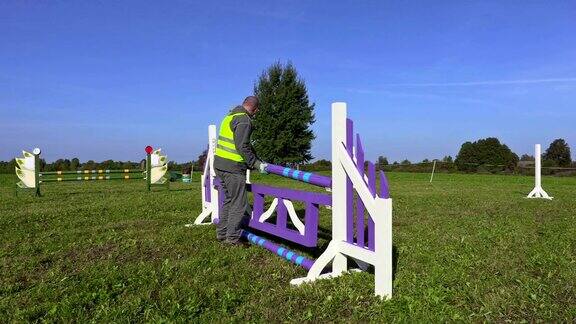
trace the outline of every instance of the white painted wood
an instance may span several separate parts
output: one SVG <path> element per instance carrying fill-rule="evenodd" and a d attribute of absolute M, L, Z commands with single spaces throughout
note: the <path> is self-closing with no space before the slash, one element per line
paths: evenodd
<path fill-rule="evenodd" d="M 345 102 L 334 102 L 331 107 L 332 113 L 332 207 L 332 241 L 346 241 L 346 227 L 347 223 L 346 216 L 346 208 L 347 196 L 346 187 L 347 177 L 344 169 L 340 162 L 342 159 L 342 152 L 339 148 L 343 146 L 346 142 L 347 107 Z M 347 270 L 347 259 L 342 253 L 336 253 L 332 266 L 332 270 L 336 275 Z M 344 154 L 349 158 L 348 153 Z"/>
<path fill-rule="evenodd" d="M 278 198 L 274 198 L 270 206 L 267 210 L 267 211 L 263 213 L 260 217 L 258 221 L 261 223 L 266 221 L 267 220 L 273 215 L 276 210 L 278 203 Z"/>
<path fill-rule="evenodd" d="M 218 218 L 219 207 L 218 206 L 219 197 L 218 190 L 214 188 L 213 181 L 216 176 L 213 165 L 215 149 L 217 142 L 217 130 L 215 125 L 209 125 L 208 130 L 208 134 L 209 144 L 205 163 L 203 173 L 201 176 L 202 210 L 201 214 L 197 217 L 193 223 L 195 225 L 207 225 L 212 224 L 214 220 Z M 206 183 L 205 174 L 209 174 L 208 180 L 209 182 L 209 187 L 211 191 L 211 201 L 208 203 L 204 188 Z M 205 222 L 208 217 L 212 218 L 210 222 Z M 188 224 L 185 226 L 190 226 L 193 224 Z"/>
<path fill-rule="evenodd" d="M 373 264 L 375 271 L 375 294 L 386 299 L 392 298 L 393 261 L 392 224 L 392 199 L 386 199 L 376 198 L 376 208 L 378 211 L 378 217 L 374 218 L 376 235 L 375 236 L 375 254 L 376 256 Z"/>
<path fill-rule="evenodd" d="M 528 194 L 527 198 L 542 198 L 551 200 L 554 197 L 550 197 L 547 193 L 542 187 L 541 180 L 541 145 L 536 143 L 535 148 L 535 186 L 533 190 Z"/>
<path fill-rule="evenodd" d="M 296 212 L 292 202 L 290 200 L 282 199 L 282 203 L 284 204 L 286 208 L 291 221 L 301 235 L 305 235 L 305 226 L 301 221 L 298 216 Z"/>
<path fill-rule="evenodd" d="M 377 215 L 376 213 L 377 211 L 374 204 L 374 199 L 371 192 L 367 186 L 363 181 L 362 177 L 356 168 L 351 159 L 347 154 L 345 155 L 341 154 L 343 155 L 340 161 L 346 173 L 352 182 L 354 188 L 357 192 L 359 196 L 364 204 L 367 210 L 370 215 Z M 341 153 L 346 153 L 345 145 L 341 145 L 339 149 Z"/>

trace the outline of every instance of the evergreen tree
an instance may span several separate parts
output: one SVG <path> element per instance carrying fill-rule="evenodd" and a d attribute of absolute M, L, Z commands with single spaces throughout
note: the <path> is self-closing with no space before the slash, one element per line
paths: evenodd
<path fill-rule="evenodd" d="M 313 159 L 311 152 L 311 142 L 315 137 L 310 127 L 315 122 L 313 110 L 315 105 L 310 103 L 305 84 L 303 80 L 299 78 L 294 66 L 290 63 L 284 66 L 277 62 L 263 72 L 254 88 L 254 94 L 259 100 L 259 111 L 256 115 L 254 122 L 255 128 L 253 135 L 254 141 L 253 145 L 260 158 L 265 161 L 276 164 L 293 164 L 305 163 Z"/>
<path fill-rule="evenodd" d="M 571 163 L 571 153 L 570 149 L 568 145 L 564 139 L 555 139 L 550 145 L 544 154 L 544 160 L 550 160 L 555 162 L 557 166 L 564 167 L 570 167 Z"/>
<path fill-rule="evenodd" d="M 453 163 L 453 158 L 449 155 L 447 156 L 445 156 L 442 160 L 442 162 L 451 163 Z"/>

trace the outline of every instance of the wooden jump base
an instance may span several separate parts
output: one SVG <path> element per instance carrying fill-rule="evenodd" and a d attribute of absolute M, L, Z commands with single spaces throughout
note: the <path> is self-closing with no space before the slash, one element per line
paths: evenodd
<path fill-rule="evenodd" d="M 40 149 L 36 148 L 32 153 L 23 151 L 23 158 L 16 158 L 17 165 L 15 171 L 20 180 L 17 184 L 17 188 L 28 189 L 35 189 L 35 196 L 41 196 L 40 185 L 44 183 L 57 182 L 84 181 L 123 180 L 146 180 L 147 186 L 147 190 L 150 191 L 152 186 L 159 185 L 169 186 L 169 182 L 166 176 L 167 168 L 167 157 L 161 153 L 161 149 L 154 150 L 148 145 L 145 150 L 146 152 L 146 171 L 135 169 L 107 170 L 102 169 L 92 170 L 60 171 L 39 171 L 40 167 Z"/>
<path fill-rule="evenodd" d="M 304 267 L 308 272 L 307 277 L 294 279 L 290 283 L 297 285 L 319 279 L 336 277 L 348 271 L 348 262 L 353 259 L 361 269 L 366 270 L 370 265 L 374 267 L 375 281 L 375 295 L 390 299 L 392 295 L 392 201 L 390 197 L 387 179 L 382 171 L 379 172 L 380 184 L 380 192 L 376 190 L 376 172 L 374 163 L 368 162 L 365 170 L 364 152 L 359 134 L 356 138 L 356 146 L 353 142 L 353 122 L 346 117 L 346 103 L 332 103 L 332 176 L 328 177 L 274 165 L 268 166 L 267 172 L 330 189 L 331 194 L 312 192 L 254 184 L 246 184 L 253 195 L 253 209 L 248 227 L 309 247 L 317 247 L 318 236 L 319 210 L 322 206 L 331 206 L 332 238 L 326 250 L 314 261 L 308 259 L 247 231 L 243 235 L 251 242 L 275 253 L 287 260 Z M 224 193 L 213 168 L 214 154 L 217 138 L 215 125 L 209 125 L 209 150 L 201 182 L 203 212 L 194 220 L 194 225 L 218 223 L 218 214 L 222 208 Z M 305 208 L 304 222 L 296 213 L 292 201 L 304 202 Z M 273 197 L 271 206 L 265 211 L 264 200 L 266 196 Z M 331 272 L 323 273 L 330 263 L 332 267 Z M 354 190 L 358 196 L 354 204 Z"/>

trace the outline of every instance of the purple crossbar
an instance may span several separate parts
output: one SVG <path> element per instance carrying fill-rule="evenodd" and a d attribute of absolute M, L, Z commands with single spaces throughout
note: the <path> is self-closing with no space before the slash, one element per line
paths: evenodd
<path fill-rule="evenodd" d="M 270 173 L 290 178 L 312 184 L 318 186 L 326 188 L 330 188 L 332 183 L 331 177 L 324 176 L 308 172 L 301 171 L 277 165 L 269 164 L 265 170 Z"/>
<path fill-rule="evenodd" d="M 307 270 L 310 270 L 314 263 L 314 261 L 287 249 L 268 240 L 264 238 L 258 236 L 247 231 L 243 231 L 242 236 L 250 242 L 254 244 L 262 247 L 293 263 L 297 265 L 301 266 Z"/>

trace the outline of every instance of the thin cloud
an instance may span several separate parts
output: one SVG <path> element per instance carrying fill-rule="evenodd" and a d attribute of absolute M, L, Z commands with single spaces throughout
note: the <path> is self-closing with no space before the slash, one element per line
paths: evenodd
<path fill-rule="evenodd" d="M 448 82 L 440 83 L 436 82 L 432 83 L 393 83 L 383 84 L 380 86 L 387 87 L 461 87 L 472 86 L 495 85 L 507 85 L 530 84 L 562 83 L 576 82 L 576 78 L 550 78 L 546 79 L 528 79 L 506 80 L 492 80 L 480 81 L 458 82 Z"/>

